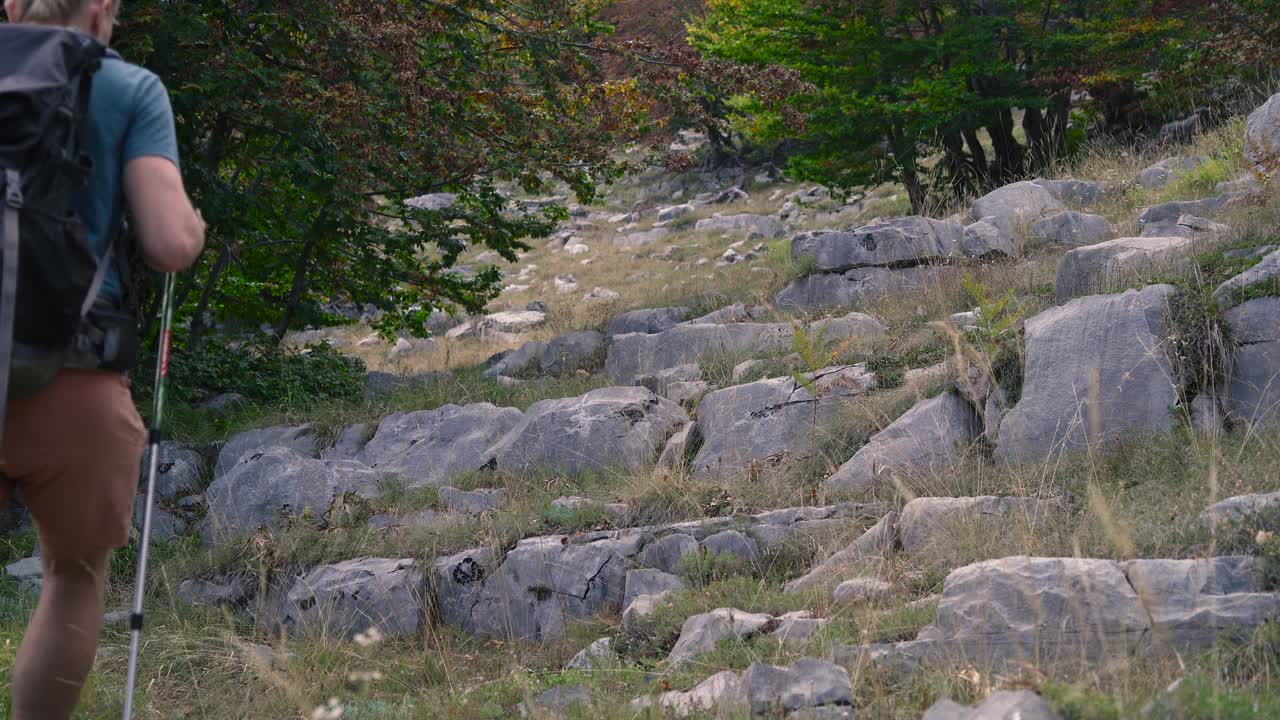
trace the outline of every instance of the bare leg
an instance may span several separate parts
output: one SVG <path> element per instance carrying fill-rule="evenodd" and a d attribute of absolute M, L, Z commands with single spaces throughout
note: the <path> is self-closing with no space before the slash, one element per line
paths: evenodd
<path fill-rule="evenodd" d="M 62 720 L 70 717 L 95 658 L 97 642 L 102 625 L 105 581 L 108 552 L 89 560 L 70 561 L 46 556 L 44 581 L 38 607 L 24 637 L 17 655 L 13 675 L 13 720 Z"/>

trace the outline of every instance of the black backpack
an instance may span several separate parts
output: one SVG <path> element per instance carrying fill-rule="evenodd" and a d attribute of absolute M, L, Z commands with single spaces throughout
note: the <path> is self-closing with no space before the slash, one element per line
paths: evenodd
<path fill-rule="evenodd" d="M 71 30 L 30 25 L 0 24 L 0 252 L 0 408 L 8 399 L 27 396 L 49 383 L 61 368 L 73 365 L 77 346 L 83 348 L 86 322 L 103 283 L 113 253 L 100 262 L 87 243 L 83 226 L 71 207 L 72 195 L 88 183 L 92 166 L 82 149 L 82 131 L 88 115 L 92 77 L 109 51 L 95 39 Z"/>

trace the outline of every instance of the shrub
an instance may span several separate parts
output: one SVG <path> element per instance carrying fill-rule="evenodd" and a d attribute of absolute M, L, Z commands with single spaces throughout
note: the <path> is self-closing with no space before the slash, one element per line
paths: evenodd
<path fill-rule="evenodd" d="M 171 356 L 171 397 L 180 402 L 190 403 L 217 394 L 235 392 L 252 401 L 266 405 L 297 404 L 329 399 L 358 400 L 362 397 L 366 368 L 361 360 L 343 355 L 327 344 L 310 345 L 301 349 L 285 348 L 261 337 L 235 347 L 215 342 L 205 342 L 197 347 L 177 347 Z M 151 388 L 150 374 L 154 367 L 154 357 L 139 365 L 135 385 L 142 395 L 149 395 Z"/>

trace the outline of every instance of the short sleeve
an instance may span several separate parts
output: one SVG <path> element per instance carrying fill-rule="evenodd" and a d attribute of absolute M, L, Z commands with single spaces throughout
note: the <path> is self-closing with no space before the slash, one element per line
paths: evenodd
<path fill-rule="evenodd" d="M 166 88 L 156 75 L 147 72 L 136 87 L 134 110 L 123 148 L 123 159 L 125 163 L 141 157 L 152 156 L 165 157 L 180 166 L 174 116 Z"/>

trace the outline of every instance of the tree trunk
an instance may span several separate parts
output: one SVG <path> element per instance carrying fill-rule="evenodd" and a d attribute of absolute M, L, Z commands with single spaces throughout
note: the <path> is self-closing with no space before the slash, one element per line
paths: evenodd
<path fill-rule="evenodd" d="M 220 251 L 219 255 L 207 278 L 193 317 L 189 335 L 189 343 L 193 348 L 199 345 L 207 328 L 204 320 L 211 298 L 213 290 L 230 260 L 231 256 L 229 246 L 224 245 Z"/>
<path fill-rule="evenodd" d="M 1011 111 L 1007 108 L 997 111 L 994 121 L 987 129 L 991 136 L 996 154 L 996 181 L 1003 182 L 1019 179 L 1025 175 L 1024 150 L 1013 135 L 1013 123 Z"/>
<path fill-rule="evenodd" d="M 977 171 L 979 175 L 978 180 L 980 188 L 988 188 L 990 181 L 991 171 L 986 154 L 986 151 L 977 133 L 977 128 L 967 127 L 962 132 Z"/>
<path fill-rule="evenodd" d="M 308 233 L 305 243 L 295 262 L 293 282 L 285 306 L 284 312 L 275 330 L 275 338 L 277 343 L 282 340 L 294 318 L 306 286 L 307 276 L 313 251 L 325 228 L 327 222 L 326 211 L 322 210 Z"/>

